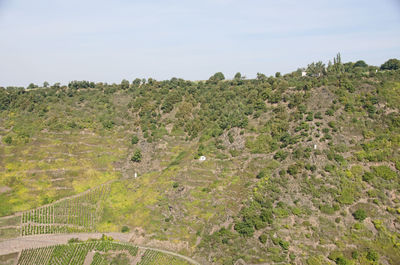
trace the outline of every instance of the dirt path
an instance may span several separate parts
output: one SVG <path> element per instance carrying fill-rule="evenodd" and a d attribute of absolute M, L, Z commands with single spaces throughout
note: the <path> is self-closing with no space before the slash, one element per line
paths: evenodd
<path fill-rule="evenodd" d="M 90 251 L 85 258 L 85 260 L 83 264 L 84 265 L 91 265 L 91 264 L 93 260 L 94 254 L 95 256 L 95 251 Z"/>
<path fill-rule="evenodd" d="M 75 234 L 57 234 L 43 235 L 27 236 L 10 239 L 0 242 L 0 255 L 4 255 L 17 252 L 20 252 L 24 249 L 31 248 L 35 248 L 55 245 L 60 244 L 66 244 L 70 238 L 77 238 L 84 241 L 90 238 L 94 238 L 99 239 L 104 234 L 112 237 L 117 241 L 125 242 L 129 242 L 133 234 L 129 233 L 77 233 Z M 160 252 L 178 257 L 183 259 L 191 263 L 197 265 L 201 264 L 192 259 L 188 257 L 172 252 L 156 248 L 149 247 L 137 245 L 139 249 L 159 251 Z"/>

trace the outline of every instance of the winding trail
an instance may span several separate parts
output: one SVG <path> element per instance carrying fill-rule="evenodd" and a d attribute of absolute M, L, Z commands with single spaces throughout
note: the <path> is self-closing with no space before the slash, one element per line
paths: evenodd
<path fill-rule="evenodd" d="M 66 244 L 70 238 L 77 238 L 84 241 L 90 238 L 94 238 L 99 239 L 104 234 L 112 237 L 117 241 L 125 243 L 130 243 L 129 241 L 133 235 L 129 233 L 114 233 L 84 233 L 62 234 L 37 235 L 31 236 L 27 236 L 4 240 L 5 241 L 0 241 L 0 255 L 10 254 L 11 253 L 20 252 L 24 249 L 35 248 L 50 246 L 61 244 Z M 194 260 L 186 256 L 176 253 L 161 249 L 139 245 L 134 245 L 141 249 L 158 251 L 166 254 L 175 256 L 183 259 L 193 264 L 198 265 L 202 265 Z"/>

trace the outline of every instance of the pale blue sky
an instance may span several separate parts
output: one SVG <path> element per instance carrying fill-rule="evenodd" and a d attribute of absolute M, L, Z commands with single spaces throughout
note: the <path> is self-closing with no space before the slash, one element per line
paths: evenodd
<path fill-rule="evenodd" d="M 400 58 L 400 0 L 394 0 L 302 0 L 265 1 L 257 0 L 238 1 L 234 0 L 150 0 L 144 1 L 112 0 L 0 0 L 0 86 L 17 85 L 25 86 L 32 82 L 41 84 L 45 81 L 67 83 L 71 80 L 81 80 L 119 82 L 123 79 L 146 78 L 150 77 L 160 80 L 176 77 L 195 80 L 206 79 L 214 73 L 221 70 L 228 79 L 238 72 L 252 78 L 259 72 L 271 75 L 278 71 L 285 73 L 293 71 L 314 61 L 321 60 L 326 63 L 335 56 L 337 52 L 341 52 L 343 61 L 365 60 L 368 64 L 379 65 L 390 58 Z"/>

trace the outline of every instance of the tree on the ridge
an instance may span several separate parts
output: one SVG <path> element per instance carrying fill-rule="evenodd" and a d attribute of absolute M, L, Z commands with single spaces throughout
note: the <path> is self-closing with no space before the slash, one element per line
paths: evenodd
<path fill-rule="evenodd" d="M 354 67 L 368 67 L 368 64 L 365 63 L 365 61 L 361 60 L 357 61 L 353 66 Z"/>
<path fill-rule="evenodd" d="M 216 82 L 220 81 L 225 80 L 225 77 L 222 72 L 218 72 L 216 73 L 208 79 L 211 81 L 218 81 Z"/>
<path fill-rule="evenodd" d="M 242 76 L 240 72 L 237 72 L 234 77 L 235 80 L 241 80 Z"/>
<path fill-rule="evenodd" d="M 124 79 L 121 81 L 121 89 L 128 89 L 130 84 L 128 80 Z"/>
<path fill-rule="evenodd" d="M 393 58 L 394 59 L 390 59 L 383 64 L 381 65 L 380 69 L 383 70 L 395 70 L 400 69 L 400 60 Z"/>

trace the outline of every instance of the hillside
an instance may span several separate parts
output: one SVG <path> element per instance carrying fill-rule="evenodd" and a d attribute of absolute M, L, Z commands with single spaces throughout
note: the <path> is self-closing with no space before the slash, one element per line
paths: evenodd
<path fill-rule="evenodd" d="M 137 79 L 114 84 L 74 81 L 65 86 L 58 84 L 40 87 L 31 84 L 27 89 L 14 87 L 0 88 L 0 232 L 1 239 L 40 234 L 94 232 L 124 232 L 132 234 L 130 242 L 181 253 L 203 264 L 400 264 L 400 68 L 367 66 L 362 60 L 355 63 L 342 63 L 339 56 L 326 67 L 320 62 L 310 64 L 307 69 L 268 77 L 259 73 L 256 79 L 245 79 L 238 73 L 233 80 L 226 80 L 221 72 L 204 81 Z M 205 161 L 198 160 L 205 155 Z"/>

